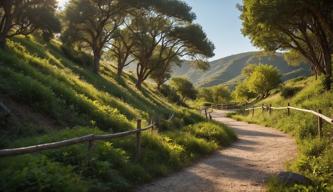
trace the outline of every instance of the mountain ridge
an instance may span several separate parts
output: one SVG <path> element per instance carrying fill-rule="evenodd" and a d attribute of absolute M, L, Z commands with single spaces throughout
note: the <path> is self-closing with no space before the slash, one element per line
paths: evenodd
<path fill-rule="evenodd" d="M 255 51 L 250 52 L 246 52 L 232 55 L 219 59 L 210 62 L 210 68 L 205 71 L 200 71 L 191 67 L 189 62 L 185 61 L 180 67 L 176 66 L 173 69 L 173 76 L 181 76 L 187 78 L 193 82 L 196 86 L 201 87 L 208 87 L 223 84 L 233 87 L 239 80 L 243 79 L 243 76 L 241 74 L 242 69 L 248 64 L 270 64 L 277 67 L 280 71 L 282 76 L 282 80 L 284 81 L 298 77 L 303 76 L 307 76 L 311 74 L 310 67 L 306 64 L 302 64 L 298 66 L 289 66 L 287 62 L 284 58 L 282 53 L 277 53 L 268 55 L 268 54 L 265 55 L 261 52 Z"/>

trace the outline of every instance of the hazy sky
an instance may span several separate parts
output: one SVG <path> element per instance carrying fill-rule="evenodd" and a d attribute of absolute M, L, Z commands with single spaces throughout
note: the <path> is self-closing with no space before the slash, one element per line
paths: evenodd
<path fill-rule="evenodd" d="M 219 59 L 219 58 L 243 52 L 257 50 L 256 48 L 252 46 L 249 40 L 242 35 L 240 31 L 241 27 L 241 22 L 239 19 L 240 12 L 237 10 L 236 5 L 237 3 L 241 3 L 242 0 L 185 0 L 193 9 L 197 16 L 197 20 L 196 22 L 202 25 L 210 40 L 214 43 L 216 47 L 215 54 L 216 56 L 212 59 Z M 57 0 L 62 4 L 68 0 Z"/>

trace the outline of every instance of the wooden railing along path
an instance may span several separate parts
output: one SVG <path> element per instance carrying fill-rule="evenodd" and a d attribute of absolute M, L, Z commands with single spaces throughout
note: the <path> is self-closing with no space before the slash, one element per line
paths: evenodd
<path fill-rule="evenodd" d="M 287 111 L 287 115 L 290 116 L 291 112 L 291 110 L 294 110 L 302 112 L 309 113 L 317 117 L 318 134 L 321 139 L 323 136 L 323 129 L 322 131 L 323 125 L 323 121 L 324 121 L 332 125 L 333 125 L 333 119 L 322 114 L 322 110 L 315 111 L 313 110 L 299 108 L 290 106 L 289 102 L 287 107 L 274 107 L 270 104 L 271 105 L 266 105 L 262 104 L 262 106 L 252 107 L 243 109 L 243 110 L 252 112 L 252 116 L 254 116 L 254 111 L 260 109 L 264 112 L 264 111 L 268 111 L 270 115 L 271 114 L 273 110 L 285 110 Z"/>
<path fill-rule="evenodd" d="M 118 133 L 99 135 L 94 135 L 94 134 L 78 137 L 73 138 L 56 142 L 41 144 L 31 146 L 15 148 L 5 149 L 1 149 L 0 152 L 0 157 L 12 156 L 33 153 L 51 149 L 57 149 L 68 146 L 84 143 L 88 143 L 89 150 L 90 149 L 91 149 L 93 145 L 94 142 L 101 141 L 107 141 L 116 138 L 118 138 L 136 134 L 136 160 L 139 160 L 141 155 L 141 132 L 148 130 L 153 130 L 155 126 L 155 123 L 152 123 L 148 126 L 144 128 L 141 128 L 141 119 L 137 119 L 137 125 L 136 129 L 128 131 Z"/>

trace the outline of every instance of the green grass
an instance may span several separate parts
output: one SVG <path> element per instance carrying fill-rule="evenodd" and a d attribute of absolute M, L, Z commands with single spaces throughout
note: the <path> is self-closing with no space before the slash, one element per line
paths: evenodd
<path fill-rule="evenodd" d="M 307 187 L 303 186 L 282 186 L 273 179 L 269 183 L 269 191 L 333 191 L 333 155 L 332 140 L 330 139 L 332 136 L 332 127 L 329 123 L 324 123 L 324 139 L 320 140 L 318 139 L 317 118 L 311 114 L 291 110 L 291 115 L 287 116 L 286 111 L 273 111 L 271 115 L 266 112 L 262 113 L 261 110 L 257 110 L 253 118 L 251 114 L 239 114 L 233 115 L 233 118 L 263 125 L 274 127 L 279 129 L 294 136 L 298 144 L 299 153 L 296 160 L 292 162 L 288 168 L 292 171 L 300 173 L 312 179 L 316 183 L 312 186 Z M 321 109 L 325 115 L 330 117 L 333 112 L 333 92 L 326 92 L 322 86 L 322 79 L 316 80 L 313 77 L 297 79 L 286 82 L 284 86 L 290 89 L 298 88 L 298 91 L 292 94 L 292 96 L 286 98 L 282 96 L 280 92 L 270 96 L 270 97 L 257 103 L 258 105 L 265 104 L 271 104 L 274 106 L 285 106 L 289 103 L 293 106 L 307 109 L 316 110 Z"/>
<path fill-rule="evenodd" d="M 50 142 L 91 134 L 103 134 L 133 129 L 137 118 L 143 119 L 143 126 L 147 125 L 149 120 L 159 121 L 159 134 L 144 133 L 142 137 L 142 157 L 140 161 L 135 161 L 135 136 L 131 136 L 112 140 L 108 142 L 97 142 L 89 151 L 87 144 L 81 144 L 54 150 L 50 150 L 38 153 L 0 159 L 0 191 L 130 191 L 138 185 L 151 181 L 156 178 L 169 174 L 191 164 L 195 160 L 211 153 L 221 147 L 227 146 L 236 139 L 235 134 L 223 125 L 215 122 L 205 122 L 203 117 L 195 111 L 170 103 L 149 84 L 145 84 L 142 91 L 138 91 L 135 87 L 135 76 L 125 73 L 121 79 L 116 77 L 115 68 L 107 62 L 102 63 L 101 74 L 97 75 L 92 72 L 88 62 L 78 63 L 90 57 L 81 53 L 76 53 L 71 58 L 58 41 L 44 42 L 36 37 L 31 36 L 14 38 L 8 41 L 8 49 L 0 51 L 0 99 L 13 111 L 8 123 L 0 125 L 0 148 L 18 147 Z M 173 114 L 174 118 L 170 121 L 166 120 Z"/>
<path fill-rule="evenodd" d="M 23 189 L 28 190 L 45 190 L 68 191 L 72 190 L 79 191 L 95 190 L 100 191 L 130 191 L 136 186 L 150 181 L 154 178 L 164 176 L 189 165 L 193 161 L 216 150 L 221 146 L 226 146 L 236 139 L 234 134 L 224 126 L 220 124 L 212 122 L 207 122 L 188 126 L 182 129 L 175 131 L 169 131 L 158 134 L 148 132 L 143 134 L 142 141 L 142 157 L 139 162 L 134 161 L 135 153 L 135 141 L 134 136 L 113 140 L 109 142 L 101 142 L 95 143 L 92 149 L 88 151 L 88 146 L 85 144 L 76 145 L 56 150 L 50 150 L 33 155 L 25 155 L 0 159 L 0 175 L 2 179 L 0 183 L 0 190 L 5 189 L 9 191 L 15 191 Z M 56 141 L 68 138 L 90 134 L 103 134 L 105 132 L 97 128 L 76 127 L 76 128 L 54 132 L 46 135 L 33 137 L 17 140 L 10 146 L 13 147 Z M 207 131 L 208 135 L 202 132 L 203 129 Z"/>

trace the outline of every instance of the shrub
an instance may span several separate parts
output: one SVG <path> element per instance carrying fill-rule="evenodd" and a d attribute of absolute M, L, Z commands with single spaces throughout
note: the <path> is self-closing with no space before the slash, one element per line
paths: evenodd
<path fill-rule="evenodd" d="M 300 87 L 292 87 L 284 86 L 286 87 L 282 87 L 280 93 L 281 91 L 281 96 L 285 98 L 290 98 L 297 94 L 301 89 Z"/>
<path fill-rule="evenodd" d="M 219 144 L 224 146 L 229 145 L 235 138 L 236 140 L 236 135 L 229 129 L 224 126 L 224 125 L 212 122 L 208 122 L 210 123 L 199 123 L 194 125 L 186 126 L 185 131 L 190 133 L 196 136 L 196 137 L 203 138 L 209 141 L 213 141 Z"/>
<path fill-rule="evenodd" d="M 65 166 L 59 163 L 54 162 L 50 160 L 44 156 L 40 155 L 36 156 L 28 155 L 24 156 L 4 159 L 1 159 L 0 168 L 0 191 L 48 191 L 53 192 L 60 191 L 88 191 L 89 182 L 82 180 L 78 175 L 73 172 L 73 168 L 69 166 Z"/>
<path fill-rule="evenodd" d="M 173 90 L 170 86 L 166 85 L 161 85 L 160 90 L 160 91 L 162 94 L 164 96 L 171 102 L 181 105 L 185 105 L 184 104 L 181 98 L 174 89 Z"/>

